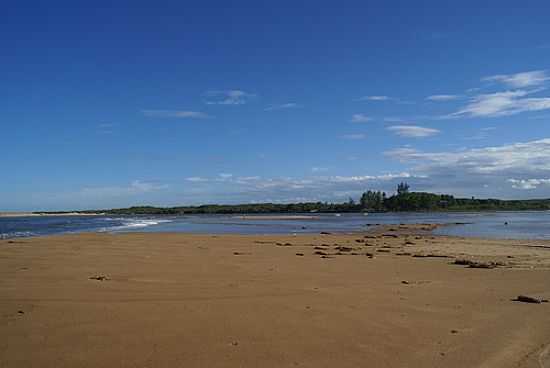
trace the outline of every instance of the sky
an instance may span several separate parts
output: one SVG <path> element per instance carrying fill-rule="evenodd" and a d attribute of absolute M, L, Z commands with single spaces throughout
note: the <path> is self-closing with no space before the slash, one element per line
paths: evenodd
<path fill-rule="evenodd" d="M 485 198 L 550 198 L 550 3 L 546 1 L 283 1 L 271 2 L 249 1 L 97 1 L 91 2 L 69 1 L 18 1 L 3 4 L 0 19 L 0 210 L 58 210 L 107 208 L 149 204 L 162 206 L 219 203 L 346 201 L 369 189 L 392 192 L 399 181 L 407 181 L 413 190 Z"/>

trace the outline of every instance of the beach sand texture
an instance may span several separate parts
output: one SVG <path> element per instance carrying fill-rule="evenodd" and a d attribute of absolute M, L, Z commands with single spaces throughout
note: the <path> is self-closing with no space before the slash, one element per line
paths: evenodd
<path fill-rule="evenodd" d="M 550 251 L 548 242 L 469 239 L 433 236 L 422 226 L 383 227 L 370 234 L 342 235 L 255 236 L 167 234 L 83 234 L 6 240 L 0 241 L 0 367 L 549 367 L 550 303 L 532 304 L 513 301 L 520 293 L 547 300 L 550 296 Z M 458 258 L 497 266 L 490 269 L 451 264 Z"/>

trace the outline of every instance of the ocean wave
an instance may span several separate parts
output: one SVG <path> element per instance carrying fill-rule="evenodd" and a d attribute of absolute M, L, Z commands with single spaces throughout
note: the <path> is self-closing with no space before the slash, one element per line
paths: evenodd
<path fill-rule="evenodd" d="M 0 233 L 0 239 L 6 239 L 24 237 L 28 237 L 36 235 L 36 234 L 30 231 L 16 231 L 14 232 Z"/>
<path fill-rule="evenodd" d="M 110 227 L 104 227 L 98 230 L 98 232 L 106 232 L 121 231 L 135 229 L 143 228 L 160 224 L 173 222 L 173 220 L 161 219 L 138 219 L 119 218 L 110 220 L 117 220 L 123 223 L 119 225 L 108 226 Z"/>

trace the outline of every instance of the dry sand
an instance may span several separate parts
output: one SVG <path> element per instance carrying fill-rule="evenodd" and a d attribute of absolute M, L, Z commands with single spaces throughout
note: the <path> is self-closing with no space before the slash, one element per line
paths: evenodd
<path fill-rule="evenodd" d="M 505 241 L 441 237 L 428 235 L 429 226 L 407 226 L 379 229 L 375 235 L 223 236 L 177 234 L 83 234 L 0 241 L 0 367 L 550 367 L 550 303 L 532 304 L 511 301 L 520 294 L 550 298 L 550 250 L 547 242 Z M 495 269 L 478 269 L 451 264 L 456 258 L 500 262 Z"/>

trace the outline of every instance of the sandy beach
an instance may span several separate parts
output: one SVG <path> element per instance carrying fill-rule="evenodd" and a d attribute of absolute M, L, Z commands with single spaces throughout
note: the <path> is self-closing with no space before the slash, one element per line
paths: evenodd
<path fill-rule="evenodd" d="M 96 233 L 4 240 L 0 242 L 0 367 L 425 367 L 550 367 L 550 303 L 525 303 L 512 300 L 521 294 L 544 300 L 550 298 L 550 242 L 540 241 L 490 240 L 431 236 L 432 225 L 382 227 L 369 233 L 284 236 L 197 235 L 164 233 L 101 234 Z"/>

